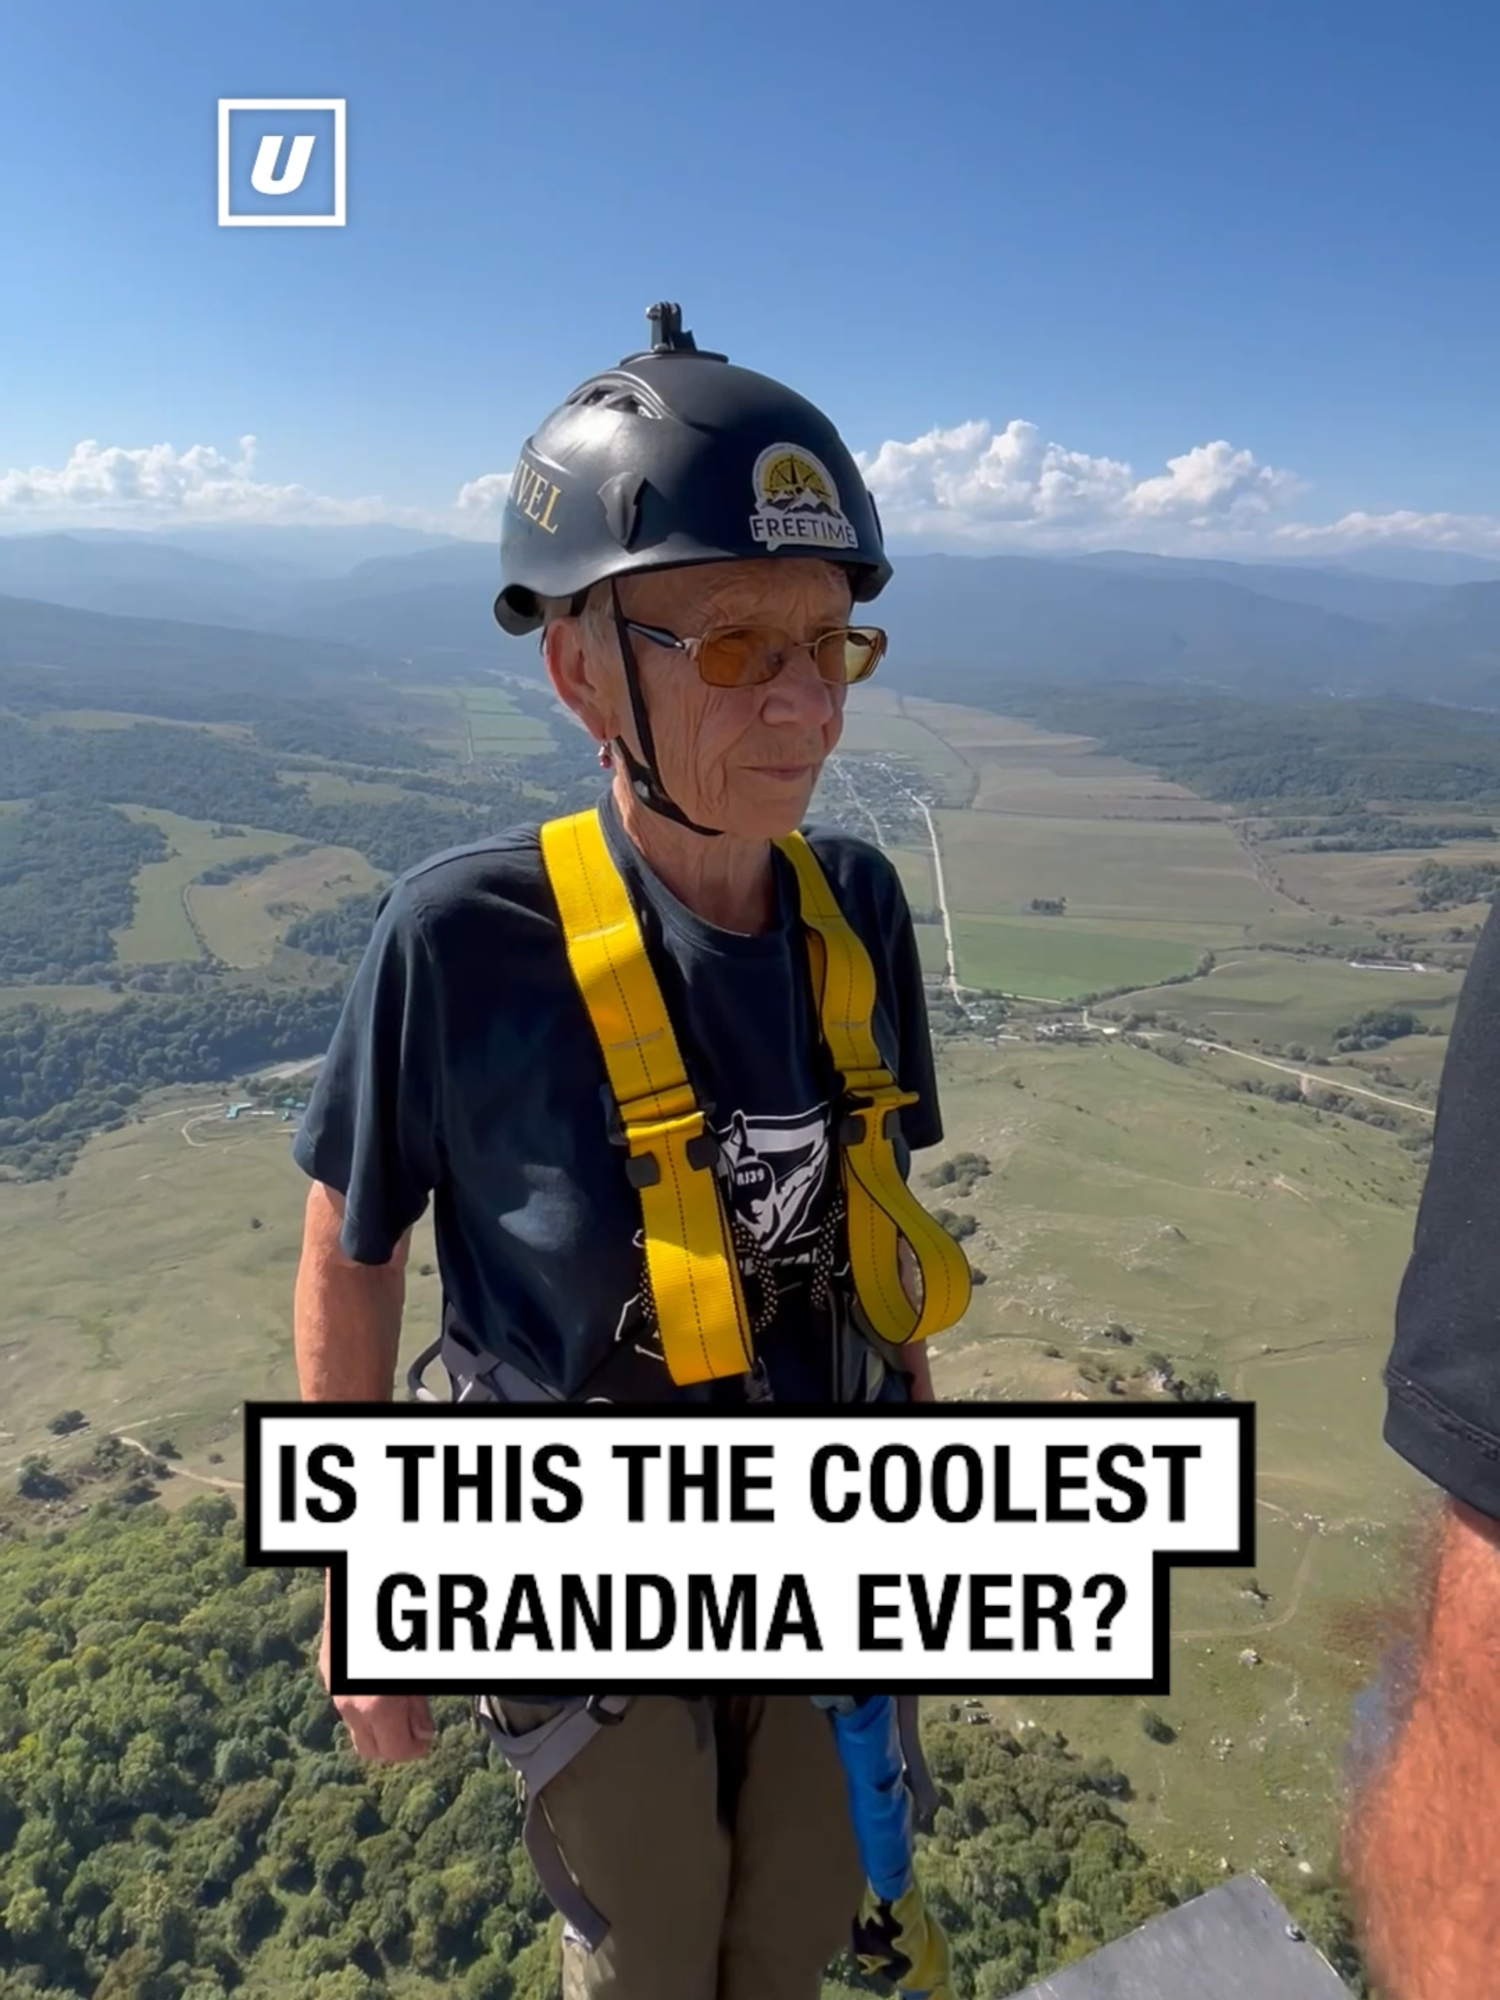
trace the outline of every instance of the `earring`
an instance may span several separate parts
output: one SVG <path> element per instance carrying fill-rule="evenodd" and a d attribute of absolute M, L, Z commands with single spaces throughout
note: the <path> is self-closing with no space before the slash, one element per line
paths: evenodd
<path fill-rule="evenodd" d="M 607 770 L 613 766 L 613 755 L 610 745 L 606 742 L 601 742 L 598 747 L 597 757 L 600 768 Z"/>

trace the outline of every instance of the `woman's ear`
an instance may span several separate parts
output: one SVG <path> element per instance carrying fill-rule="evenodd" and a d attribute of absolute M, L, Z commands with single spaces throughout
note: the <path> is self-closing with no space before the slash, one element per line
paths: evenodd
<path fill-rule="evenodd" d="M 608 705 L 597 668 L 584 641 L 583 627 L 576 617 L 564 617 L 548 623 L 543 636 L 543 657 L 548 679 L 559 701 L 574 714 L 597 742 L 607 742 L 611 733 Z"/>

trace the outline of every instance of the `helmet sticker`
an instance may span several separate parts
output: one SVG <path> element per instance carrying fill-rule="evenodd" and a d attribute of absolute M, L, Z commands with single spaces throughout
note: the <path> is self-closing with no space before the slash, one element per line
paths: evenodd
<path fill-rule="evenodd" d="M 560 495 L 560 488 L 533 465 L 523 454 L 519 459 L 511 481 L 508 496 L 510 505 L 548 534 L 556 534 L 559 523 L 552 517 Z"/>
<path fill-rule="evenodd" d="M 757 459 L 752 476 L 757 509 L 750 519 L 752 537 L 770 548 L 803 546 L 858 549 L 858 533 L 843 511 L 835 483 L 826 466 L 810 452 L 790 444 L 776 444 L 763 451 Z"/>

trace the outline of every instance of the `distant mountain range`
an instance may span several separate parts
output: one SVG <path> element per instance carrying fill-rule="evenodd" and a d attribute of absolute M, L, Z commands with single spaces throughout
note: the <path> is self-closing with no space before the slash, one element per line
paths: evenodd
<path fill-rule="evenodd" d="M 891 630 L 890 682 L 917 691 L 935 670 L 950 696 L 972 680 L 1085 684 L 1111 680 L 1189 683 L 1249 693 L 1400 694 L 1500 709 L 1500 572 L 1470 580 L 1474 559 L 1427 552 L 1447 580 L 1299 563 L 1249 564 L 1110 552 L 1079 557 L 903 555 L 875 616 Z M 171 671 L 237 681 L 262 669 L 280 689 L 301 675 L 401 670 L 423 679 L 485 666 L 536 677 L 540 672 L 536 642 L 506 639 L 490 610 L 499 580 L 496 546 L 382 529 L 226 529 L 171 537 L 102 531 L 0 537 L 0 665 L 105 667 L 112 654 L 139 668 L 156 648 Z"/>

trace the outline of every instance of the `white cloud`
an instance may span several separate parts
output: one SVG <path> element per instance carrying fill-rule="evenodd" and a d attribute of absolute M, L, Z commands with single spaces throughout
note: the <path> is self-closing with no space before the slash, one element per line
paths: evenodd
<path fill-rule="evenodd" d="M 465 483 L 460 489 L 455 505 L 456 513 L 475 521 L 498 521 L 509 491 L 512 475 L 507 473 L 489 473 Z"/>
<path fill-rule="evenodd" d="M 1124 461 L 1088 454 L 1045 440 L 1036 426 L 1017 418 L 999 432 L 983 420 L 931 431 L 910 442 L 890 441 L 858 458 L 890 532 L 998 546 L 1084 546 L 1118 537 L 1122 530 L 1168 531 L 1175 542 L 1192 541 L 1197 531 L 1242 534 L 1303 489 L 1292 474 L 1262 464 L 1249 452 L 1221 440 L 1199 445 L 1168 461 L 1165 472 L 1142 478 Z"/>
<path fill-rule="evenodd" d="M 1258 463 L 1248 450 L 1237 450 L 1221 439 L 1169 459 L 1166 472 L 1140 481 L 1126 495 L 1125 512 L 1147 518 L 1173 518 L 1204 527 L 1226 519 L 1260 518 L 1303 490 L 1303 483 L 1290 473 Z"/>
<path fill-rule="evenodd" d="M 494 535 L 512 476 L 507 473 L 486 473 L 463 484 L 449 507 L 433 509 L 394 503 L 376 495 L 347 499 L 325 495 L 299 483 L 273 484 L 256 477 L 257 438 L 248 434 L 238 439 L 233 457 L 208 444 L 177 450 L 169 442 L 140 447 L 105 447 L 92 438 L 77 443 L 61 466 L 0 470 L 0 529 L 40 526 L 91 525 L 161 527 L 197 522 L 309 525 L 388 523 L 441 533 L 488 538 Z"/>
<path fill-rule="evenodd" d="M 1327 525 L 1292 522 L 1279 525 L 1274 532 L 1276 541 L 1310 548 L 1399 543 L 1488 554 L 1500 553 L 1500 518 L 1483 515 L 1464 515 L 1442 512 L 1423 514 L 1408 510 L 1376 515 L 1356 510 Z"/>
<path fill-rule="evenodd" d="M 363 522 L 392 518 L 395 512 L 376 496 L 342 502 L 315 493 L 300 484 L 273 485 L 255 478 L 257 439 L 248 434 L 237 441 L 238 456 L 231 459 L 210 445 L 195 445 L 178 452 L 169 442 L 143 447 L 104 447 L 91 438 L 76 445 L 62 466 L 0 471 L 0 518 L 66 516 L 78 519 L 125 518 L 136 526 L 195 520 L 265 522 Z"/>
<path fill-rule="evenodd" d="M 1395 542 L 1492 554 L 1500 552 L 1500 518 L 1474 514 L 1354 511 L 1324 523 L 1294 517 L 1291 505 L 1308 491 L 1303 480 L 1222 439 L 1195 445 L 1144 476 L 1123 461 L 1049 442 L 1035 425 L 1016 418 L 1000 429 L 977 419 L 855 455 L 877 499 L 888 535 L 964 550 L 1128 546 L 1170 553 L 1313 553 Z M 106 447 L 94 439 L 77 443 L 61 466 L 0 470 L 0 529 L 53 525 L 169 526 L 195 521 L 304 524 L 389 523 L 486 541 L 496 535 L 512 475 L 488 471 L 463 482 L 447 506 L 414 507 L 375 496 L 337 499 L 297 483 L 275 484 L 256 477 L 257 439 L 246 434 L 229 455 L 210 445 Z"/>
<path fill-rule="evenodd" d="M 935 429 L 910 442 L 887 441 L 875 452 L 857 454 L 861 469 L 878 502 L 887 527 L 913 532 L 941 532 L 945 526 L 964 534 L 1030 523 L 1056 524 L 1077 522 L 1116 508 L 1131 486 L 1129 466 L 1044 443 L 1036 426 L 1016 419 L 997 434 L 987 422 L 971 421 L 947 430 Z"/>

